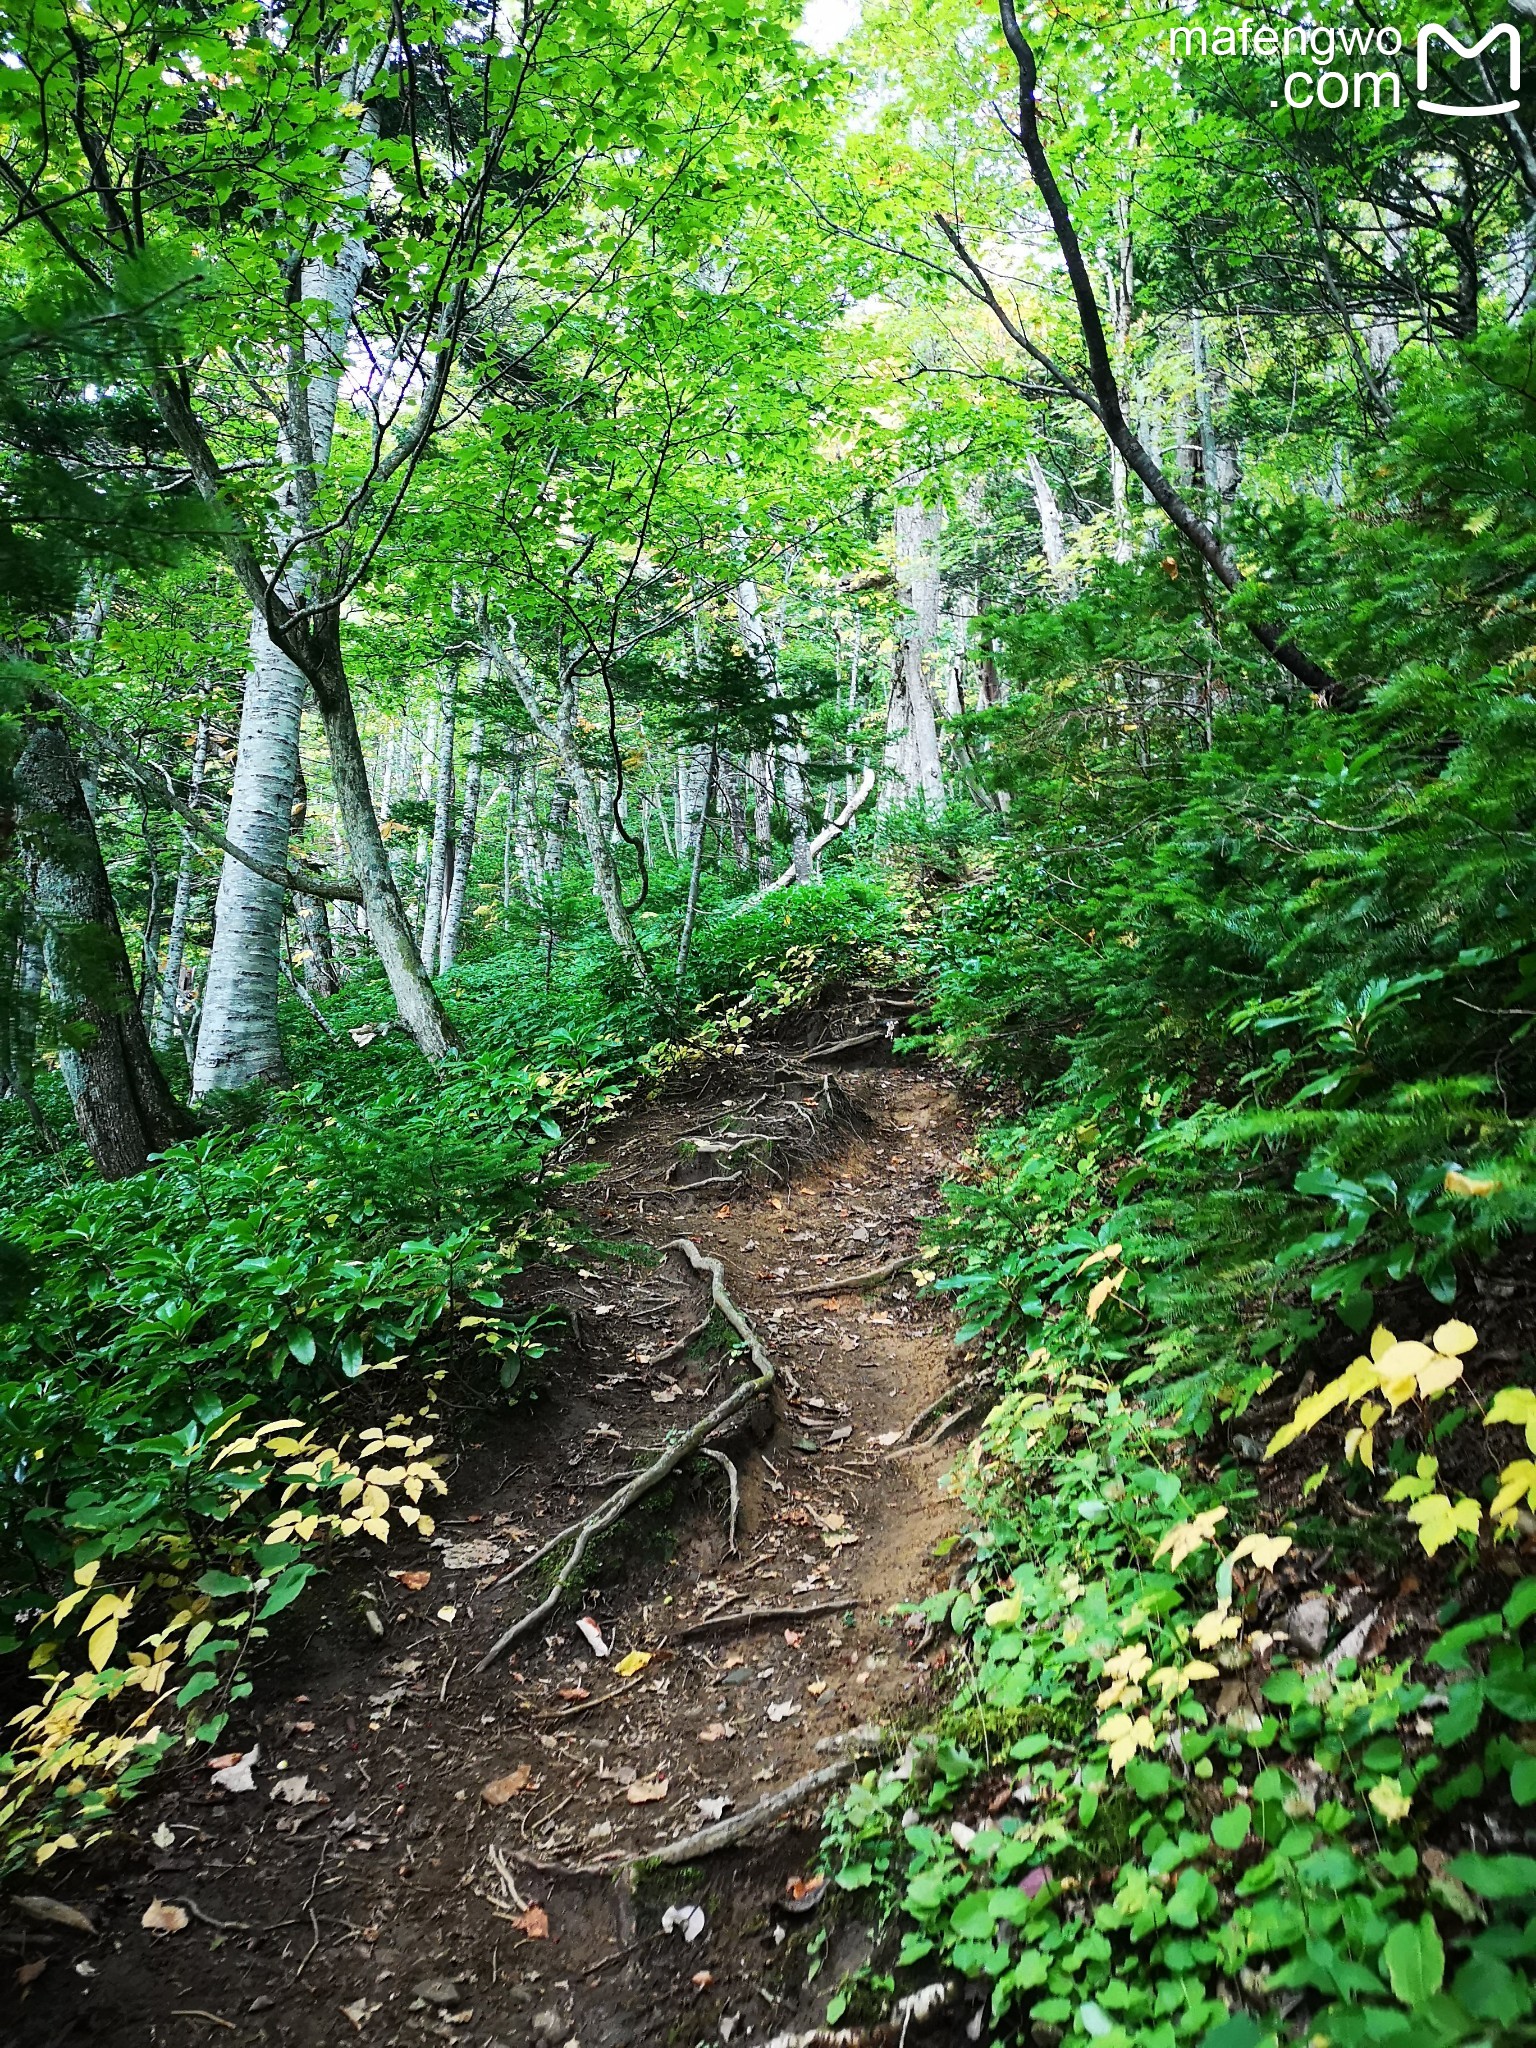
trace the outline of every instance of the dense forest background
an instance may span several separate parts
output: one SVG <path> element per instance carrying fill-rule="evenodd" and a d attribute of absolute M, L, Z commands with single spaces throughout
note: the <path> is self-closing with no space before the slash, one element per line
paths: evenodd
<path fill-rule="evenodd" d="M 1425 8 L 1379 18 L 1331 0 L 1234 14 L 1289 54 L 1221 53 L 1215 15 L 868 0 L 857 23 L 769 0 L 531 0 L 525 6 L 34 1 L 0 14 L 0 1467 L 0 1570 L 18 1716 L 0 1774 L 0 1853 L 16 1873 L 94 1840 L 175 1744 L 216 1741 L 329 1541 L 429 1527 L 436 1469 L 408 1434 L 380 1469 L 328 1421 L 383 1364 L 403 1389 L 474 1316 L 487 1384 L 514 1396 L 542 1332 L 507 1308 L 593 1117 L 697 1047 L 728 1048 L 856 982 L 915 992 L 908 1046 L 968 1071 L 993 1114 L 926 1255 L 1002 1388 L 975 1584 L 954 1611 L 1019 1756 L 1083 1684 L 1050 1664 L 1066 1576 L 1111 1588 L 1062 1818 L 982 1875 L 878 1786 L 838 1821 L 845 1865 L 912 1921 L 903 1966 L 935 1952 L 991 1986 L 996 2025 L 1147 2041 L 1318 2027 L 1331 2039 L 1528 2037 L 1532 1691 L 1516 1580 L 1536 1529 L 1536 1403 L 1505 1383 L 1529 1351 L 1536 1010 L 1536 129 L 1526 92 L 1499 104 L 1506 42 L 1469 61 L 1431 37 L 1429 90 L 1413 72 Z M 1266 1849 L 1236 1890 L 1198 1861 L 1141 1666 L 1109 1663 L 1121 1634 L 1189 1627 L 1155 1560 L 1214 1570 L 1215 1506 L 1253 1521 L 1250 1403 L 1325 1381 L 1377 1332 L 1376 1361 L 1311 1416 L 1355 1425 L 1272 1523 L 1299 1545 L 1337 1486 L 1435 1578 L 1442 1625 L 1487 1608 L 1505 1693 L 1429 1740 L 1429 1710 L 1493 1682 L 1459 1645 L 1432 1683 L 1334 1665 L 1338 1694 L 1278 1690 L 1288 1764 L 1240 1727 L 1217 1781 Z M 1037 1844 L 1123 1871 L 1090 1939 L 1053 1882 L 1000 1895 Z M 1508 1817 L 1476 1842 L 1420 1834 L 1497 1789 Z M 1161 1710 L 1203 1732 L 1199 1661 L 1167 1677 Z M 1047 1538 L 1028 1518 L 1042 1472 L 1082 1520 Z M 1110 1497 L 1105 1472 L 1160 1475 Z"/>

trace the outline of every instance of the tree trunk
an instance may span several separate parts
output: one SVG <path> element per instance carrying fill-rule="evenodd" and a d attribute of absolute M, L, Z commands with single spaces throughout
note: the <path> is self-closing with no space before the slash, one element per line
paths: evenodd
<path fill-rule="evenodd" d="M 712 741 L 708 751 L 697 833 L 694 842 L 684 917 L 680 936 L 675 983 L 680 993 L 684 983 L 696 922 L 708 816 L 711 794 L 714 788 L 717 764 L 717 741 Z"/>
<path fill-rule="evenodd" d="M 62 729 L 44 718 L 31 718 L 14 776 L 21 830 L 33 843 L 36 865 L 36 901 L 48 976 L 66 1031 L 58 1059 L 82 1135 L 99 1170 L 106 1179 L 119 1179 L 145 1169 L 150 1157 L 196 1129 L 194 1121 L 174 1098 L 152 1054 L 98 839 L 77 769 Z"/>
<path fill-rule="evenodd" d="M 1032 450 L 1027 457 L 1027 468 L 1034 497 L 1041 534 L 1042 550 L 1052 579 L 1064 596 L 1074 595 L 1073 582 L 1067 566 L 1065 533 L 1060 507 L 1049 479 L 1036 454 Z"/>
<path fill-rule="evenodd" d="M 441 689 L 435 769 L 435 809 L 423 920 L 422 964 L 429 977 L 438 971 L 441 937 L 455 801 L 454 772 L 458 675 L 455 665 Z"/>
<path fill-rule="evenodd" d="M 775 760 L 772 747 L 768 747 L 751 756 L 749 764 L 753 790 L 753 830 L 757 851 L 757 875 L 760 884 L 766 884 L 771 878 L 773 870 L 772 849 L 772 815 L 775 781 Z"/>
<path fill-rule="evenodd" d="M 436 1064 L 444 1060 L 457 1044 L 448 1016 L 425 972 L 397 889 L 374 807 L 351 695 L 337 648 L 331 648 L 330 673 L 315 689 L 326 733 L 334 790 L 351 861 L 363 895 L 370 936 L 383 965 L 399 1015 L 425 1057 Z"/>
<path fill-rule="evenodd" d="M 536 678 L 515 643 L 505 646 L 489 641 L 484 649 L 490 665 L 515 688 L 536 734 L 552 747 L 575 802 L 578 821 L 592 869 L 593 887 L 612 938 L 627 966 L 637 989 L 663 1016 L 672 1014 L 625 908 L 618 870 L 599 809 L 596 787 L 581 754 L 577 738 L 577 693 L 575 677 L 568 674 L 559 679 L 553 713 L 545 708 Z M 563 860 L 563 817 L 559 839 L 559 858 Z"/>
<path fill-rule="evenodd" d="M 936 710 L 929 674 L 929 662 L 938 637 L 941 586 L 938 553 L 940 516 L 913 501 L 895 507 L 895 575 L 911 621 L 901 638 L 888 713 L 886 761 L 892 790 L 935 811 L 942 809 L 945 799 Z"/>
<path fill-rule="evenodd" d="M 284 906 L 283 888 L 227 854 L 221 869 L 192 1086 L 193 1098 L 261 1083 L 281 1083 L 288 1077 L 278 1030 L 279 943 Z M 245 690 L 232 791 L 224 836 L 272 867 L 286 869 L 298 759 L 299 732 L 306 685 L 303 675 L 269 638 L 264 620 L 253 617 L 251 635 L 252 664 Z"/>
<path fill-rule="evenodd" d="M 477 710 L 472 727 L 467 760 L 463 807 L 457 843 L 453 880 L 440 947 L 440 967 L 444 972 L 454 965 L 462 929 L 477 835 L 483 772 L 485 725 L 483 713 Z"/>
<path fill-rule="evenodd" d="M 151 1029 L 152 1044 L 158 1052 L 168 1049 L 172 1040 L 181 985 L 195 873 L 196 842 L 190 830 L 183 826 L 181 851 L 158 1000 Z M 197 806 L 206 769 L 209 735 L 209 721 L 206 711 L 198 718 L 188 790 L 188 802 L 193 809 Z"/>

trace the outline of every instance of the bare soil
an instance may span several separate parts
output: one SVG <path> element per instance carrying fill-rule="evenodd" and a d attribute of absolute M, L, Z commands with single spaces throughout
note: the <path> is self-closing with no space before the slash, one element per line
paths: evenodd
<path fill-rule="evenodd" d="M 963 1438 L 896 1459 L 894 1439 L 958 1374 L 941 1303 L 901 1272 L 859 1289 L 838 1280 L 909 1252 L 969 1139 L 964 1107 L 939 1071 L 894 1063 L 877 1040 L 822 1064 L 843 1090 L 786 1084 L 768 1105 L 728 1061 L 682 1073 L 663 1097 L 635 1105 L 584 1148 L 600 1172 L 578 1193 L 570 1264 L 537 1279 L 566 1308 L 573 1334 L 511 1413 L 470 1415 L 434 1541 L 333 1573 L 293 1611 L 229 1747 L 260 1746 L 251 1793 L 220 1791 L 201 1760 L 128 1809 L 108 1860 L 48 1871 L 46 1889 L 92 1917 L 97 1938 L 12 1922 L 18 1989 L 0 2036 L 21 2048 L 233 2042 L 299 2048 L 447 2041 L 473 2048 L 746 2041 L 819 2022 L 828 1990 L 869 1956 L 875 1935 L 846 1899 L 792 1911 L 815 1862 L 825 1794 L 694 1867 L 655 1869 L 633 1888 L 587 1866 L 620 1850 L 639 1857 L 700 1827 L 722 1797 L 740 1811 L 829 1761 L 829 1741 L 858 1726 L 902 1727 L 935 1703 L 945 1657 L 902 1610 L 948 1577 L 934 1548 L 953 1526 L 940 1482 Z M 763 1335 L 780 1375 L 773 1407 L 723 1444 L 740 1477 L 739 1527 L 730 1546 L 726 1468 L 697 1458 L 608 1537 L 576 1596 L 500 1665 L 475 1676 L 475 1660 L 542 1593 L 538 1572 L 508 1579 L 516 1565 L 719 1398 L 741 1370 L 717 1328 L 665 1364 L 649 1362 L 701 1319 L 706 1291 L 668 1242 L 682 1235 L 724 1262 L 729 1290 Z M 687 1133 L 750 1132 L 771 1111 L 778 1141 L 734 1156 L 691 1150 Z M 140 1924 L 152 1901 L 180 1902 L 188 1924 L 162 1935 Z M 661 1923 L 674 1905 L 702 1907 L 704 1928 L 691 1942 Z M 739 1627 L 734 1610 L 785 1607 L 824 1611 Z M 808 1949 L 825 1929 L 825 1958 L 808 1987 Z M 622 1679 L 614 1668 L 635 1649 L 651 1660 Z M 608 1654 L 594 1652 L 576 1617 L 590 1621 Z M 372 1601 L 386 1633 L 375 1639 L 363 1609 Z"/>

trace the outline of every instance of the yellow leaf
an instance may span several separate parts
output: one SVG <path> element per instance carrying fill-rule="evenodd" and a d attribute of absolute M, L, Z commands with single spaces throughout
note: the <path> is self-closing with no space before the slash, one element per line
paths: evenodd
<path fill-rule="evenodd" d="M 424 1539 L 430 1539 L 435 1529 L 435 1524 L 432 1517 L 425 1515 L 420 1515 L 416 1524 L 416 1533 Z"/>
<path fill-rule="evenodd" d="M 1380 1780 L 1368 1794 L 1369 1802 L 1381 1817 L 1390 1823 L 1398 1822 L 1405 1818 L 1411 1809 L 1411 1799 L 1402 1790 L 1396 1777 L 1388 1777 Z"/>
<path fill-rule="evenodd" d="M 627 1678 L 645 1669 L 652 1660 L 652 1654 L 633 1649 L 614 1665 L 615 1674 L 622 1678 Z"/>
<path fill-rule="evenodd" d="M 1165 1533 L 1154 1551 L 1154 1561 L 1170 1552 L 1170 1566 L 1175 1569 L 1198 1548 L 1212 1540 L 1216 1526 L 1227 1516 L 1228 1510 L 1224 1505 L 1203 1513 Z"/>
<path fill-rule="evenodd" d="M 367 1484 L 364 1489 L 361 1502 L 358 1510 L 359 1516 L 365 1523 L 387 1514 L 390 1504 L 388 1493 L 382 1488 L 373 1484 Z"/>
<path fill-rule="evenodd" d="M 1430 1340 L 1437 1352 L 1451 1356 L 1460 1356 L 1473 1349 L 1478 1340 L 1476 1332 L 1468 1325 L 1452 1318 L 1434 1331 Z"/>
<path fill-rule="evenodd" d="M 1219 1676 L 1217 1667 L 1202 1660 L 1193 1660 L 1184 1667 L 1184 1675 L 1192 1683 L 1215 1678 Z"/>
<path fill-rule="evenodd" d="M 1437 1354 L 1418 1373 L 1418 1392 L 1422 1398 L 1431 1398 L 1445 1391 L 1463 1377 L 1464 1367 L 1459 1357 Z"/>
<path fill-rule="evenodd" d="M 1221 1640 L 1235 1640 L 1241 1629 L 1240 1618 L 1231 1614 L 1227 1608 L 1219 1607 L 1203 1616 L 1194 1624 L 1193 1633 L 1196 1641 L 1202 1649 L 1213 1649 Z"/>
<path fill-rule="evenodd" d="M 1155 1734 L 1150 1719 L 1143 1715 L 1133 1721 L 1130 1715 L 1122 1712 L 1114 1715 L 1101 1724 L 1098 1735 L 1107 1744 L 1111 1769 L 1118 1775 L 1140 1748 L 1152 1748 L 1155 1743 Z"/>
<path fill-rule="evenodd" d="M 1482 1511 L 1479 1502 L 1465 1496 L 1454 1503 L 1445 1494 L 1433 1493 L 1409 1507 L 1408 1518 L 1417 1524 L 1421 1542 L 1426 1553 L 1432 1555 L 1462 1532 L 1475 1534 L 1481 1525 Z"/>
<path fill-rule="evenodd" d="M 1370 1343 L 1370 1354 L 1372 1361 L 1379 1361 L 1381 1357 L 1395 1346 L 1397 1339 L 1385 1326 L 1379 1326 L 1373 1333 Z"/>
<path fill-rule="evenodd" d="M 1232 1554 L 1230 1561 L 1234 1563 L 1246 1557 L 1251 1558 L 1260 1569 L 1272 1570 L 1276 1562 L 1292 1548 L 1293 1539 L 1288 1536 L 1271 1536 L 1252 1534 L 1242 1540 Z"/>
<path fill-rule="evenodd" d="M 1346 1461 L 1352 1462 L 1358 1457 L 1360 1463 L 1374 1474 L 1374 1433 L 1372 1428 L 1354 1427 L 1347 1432 L 1345 1440 Z"/>
<path fill-rule="evenodd" d="M 87 1648 L 88 1659 L 92 1668 L 99 1672 L 106 1666 L 116 1645 L 119 1631 L 119 1620 L 114 1617 L 97 1628 L 91 1636 Z"/>
<path fill-rule="evenodd" d="M 96 1558 L 77 1565 L 73 1575 L 75 1584 L 82 1589 L 87 1589 L 94 1584 L 100 1570 L 102 1559 Z"/>
<path fill-rule="evenodd" d="M 1484 1418 L 1484 1426 L 1508 1425 L 1525 1428 L 1528 1448 L 1536 1453 L 1536 1392 L 1524 1387 L 1506 1387 L 1496 1394 Z"/>
<path fill-rule="evenodd" d="M 1502 1184 L 1497 1178 L 1468 1176 L 1452 1169 L 1445 1174 L 1443 1186 L 1446 1192 L 1455 1195 L 1467 1197 L 1484 1197 L 1494 1194 Z"/>
<path fill-rule="evenodd" d="M 1118 1292 L 1127 1277 L 1127 1268 L 1121 1267 L 1116 1273 L 1098 1281 L 1090 1291 L 1086 1306 L 1086 1317 L 1090 1324 L 1095 1322 L 1098 1313 L 1105 1301 Z"/>
<path fill-rule="evenodd" d="M 1491 1505 L 1491 1514 L 1500 1521 L 1510 1517 L 1522 1498 L 1536 1508 L 1536 1463 L 1528 1458 L 1512 1462 L 1501 1471 L 1499 1489 Z"/>
<path fill-rule="evenodd" d="M 990 1603 L 984 1612 L 984 1620 L 987 1626 L 994 1629 L 1016 1626 L 1021 1619 L 1021 1602 L 1016 1594 Z"/>
<path fill-rule="evenodd" d="M 1078 1276 L 1100 1263 L 1119 1257 L 1122 1247 L 1118 1241 L 1103 1247 L 1084 1258 L 1076 1270 Z"/>

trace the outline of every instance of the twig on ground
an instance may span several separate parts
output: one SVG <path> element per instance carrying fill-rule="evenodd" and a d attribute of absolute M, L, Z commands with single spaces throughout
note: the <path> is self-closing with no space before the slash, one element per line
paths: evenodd
<path fill-rule="evenodd" d="M 872 1268 L 834 1278 L 828 1276 L 814 1282 L 795 1286 L 783 1291 L 792 1296 L 806 1296 L 816 1294 L 831 1294 L 858 1289 L 874 1284 L 914 1265 L 921 1253 L 911 1252 L 886 1261 Z"/>
<path fill-rule="evenodd" d="M 538 1625 L 556 1606 L 576 1572 L 590 1542 L 618 1521 L 631 1506 L 662 1482 L 732 1416 L 775 1385 L 774 1365 L 753 1327 L 732 1300 L 724 1285 L 724 1268 L 718 1260 L 703 1254 L 691 1240 L 679 1237 L 665 1248 L 681 1250 L 695 1270 L 709 1274 L 713 1305 L 747 1345 L 758 1377 L 740 1383 L 730 1394 L 616 1494 L 518 1566 L 516 1576 L 572 1535 L 574 1542 L 545 1599 L 503 1632 L 474 1667 L 477 1674 L 484 1671 L 520 1638 Z"/>
<path fill-rule="evenodd" d="M 762 1623 L 809 1618 L 829 1612 L 857 1608 L 868 1603 L 857 1597 L 839 1597 L 801 1606 L 757 1607 L 711 1616 L 678 1630 L 669 1632 L 671 1640 L 678 1641 L 716 1630 L 753 1626 Z"/>
<path fill-rule="evenodd" d="M 701 1455 L 719 1464 L 727 1474 L 729 1489 L 728 1553 L 735 1556 L 737 1549 L 736 1534 L 740 1503 L 739 1479 L 736 1467 L 730 1458 L 722 1452 L 706 1446 L 701 1449 Z"/>
<path fill-rule="evenodd" d="M 554 1710 L 545 1710 L 536 1714 L 535 1718 L 542 1721 L 560 1720 L 582 1714 L 607 1704 L 633 1689 L 641 1683 L 643 1674 L 638 1674 L 603 1694 Z"/>

